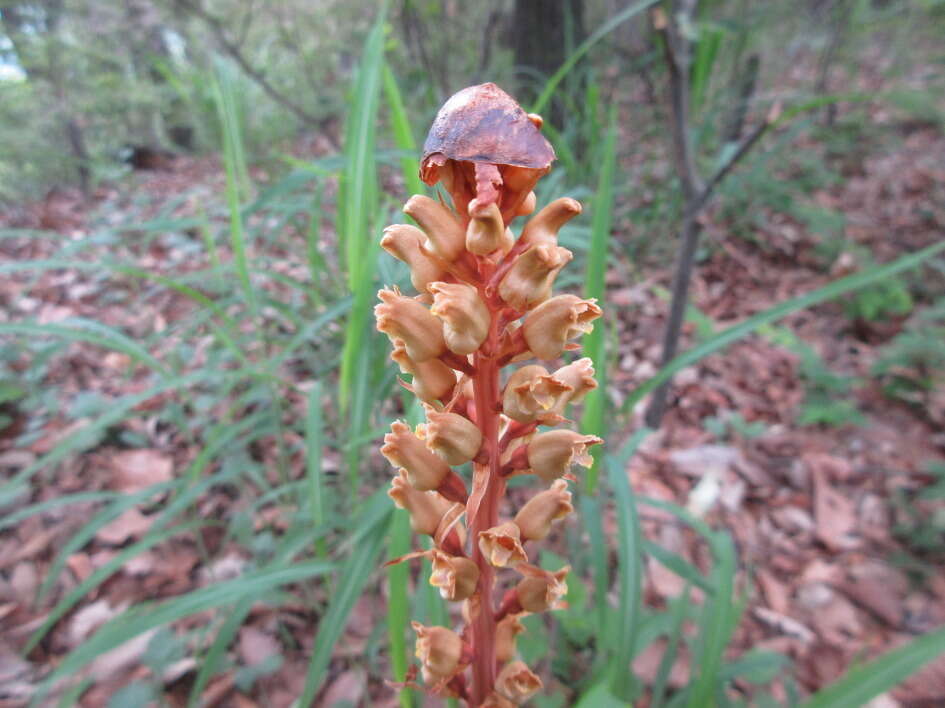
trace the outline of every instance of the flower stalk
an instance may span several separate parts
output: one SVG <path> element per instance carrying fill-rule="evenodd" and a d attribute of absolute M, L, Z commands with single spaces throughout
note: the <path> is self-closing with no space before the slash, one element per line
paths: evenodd
<path fill-rule="evenodd" d="M 601 311 L 595 302 L 568 295 L 552 296 L 553 280 L 573 255 L 557 243 L 557 230 L 582 210 L 574 199 L 557 199 L 528 220 L 517 240 L 509 227 L 516 218 L 531 214 L 537 202 L 533 189 L 555 158 L 550 145 L 540 133 L 541 118 L 526 114 L 516 102 L 492 83 L 464 89 L 448 100 L 435 119 L 425 145 L 420 177 L 429 185 L 440 183 L 451 196 L 452 206 L 421 196 L 411 197 L 403 210 L 420 226 L 389 226 L 381 243 L 387 251 L 408 265 L 418 295 L 411 298 L 394 289 L 380 290 L 376 327 L 392 339 L 392 358 L 412 380 L 403 384 L 423 401 L 428 421 L 414 430 L 401 421 L 394 422 L 381 450 L 397 471 L 389 496 L 410 514 L 413 531 L 432 537 L 434 549 L 414 552 L 392 562 L 427 556 L 434 563 L 430 581 L 448 601 L 461 602 L 465 626 L 458 630 L 414 624 L 423 687 L 416 685 L 417 666 L 406 683 L 437 695 L 458 697 L 474 708 L 519 705 L 541 689 L 541 679 L 516 657 L 515 638 L 522 630 L 521 616 L 562 607 L 568 567 L 550 573 L 531 565 L 528 546 L 549 536 L 555 524 L 573 511 L 568 485 L 573 465 L 589 465 L 588 447 L 603 441 L 565 429 L 541 431 L 567 422 L 567 407 L 595 386 L 590 361 L 584 358 L 551 370 L 536 364 L 524 365 L 502 379 L 505 366 L 534 357 L 551 364 L 578 346 L 571 340 L 590 331 Z M 515 511 L 505 496 L 508 476 L 529 474 L 544 488 Z M 465 479 L 454 467 L 471 462 L 471 478 Z"/>

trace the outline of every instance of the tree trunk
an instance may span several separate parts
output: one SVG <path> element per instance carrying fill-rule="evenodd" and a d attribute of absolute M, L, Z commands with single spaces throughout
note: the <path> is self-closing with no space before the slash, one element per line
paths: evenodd
<path fill-rule="evenodd" d="M 537 97 L 543 84 L 566 60 L 569 52 L 584 39 L 584 0 L 515 0 L 513 35 L 513 46 L 516 64 L 522 76 L 519 89 L 519 97 L 526 105 Z M 548 119 L 559 128 L 563 127 L 564 111 L 560 102 L 553 101 Z"/>

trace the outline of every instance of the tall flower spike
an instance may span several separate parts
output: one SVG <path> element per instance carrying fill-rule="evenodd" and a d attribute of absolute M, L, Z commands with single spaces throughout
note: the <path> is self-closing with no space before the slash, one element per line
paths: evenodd
<path fill-rule="evenodd" d="M 394 346 L 393 359 L 412 379 L 407 388 L 426 404 L 427 422 L 414 432 L 402 422 L 394 423 L 381 451 L 399 469 L 389 493 L 397 505 L 409 511 L 412 529 L 433 539 L 433 548 L 402 557 L 428 556 L 434 566 L 429 581 L 449 601 L 462 603 L 463 630 L 414 624 L 424 689 L 437 695 L 462 698 L 470 708 L 507 708 L 523 703 L 542 687 L 539 678 L 515 656 L 515 636 L 523 630 L 520 615 L 560 607 L 567 569 L 552 573 L 530 564 L 525 544 L 546 538 L 553 524 L 573 510 L 566 480 L 572 464 L 590 464 L 587 448 L 601 439 L 568 430 L 537 431 L 537 426 L 562 424 L 566 408 L 595 386 L 590 359 L 580 359 L 551 373 L 538 364 L 526 364 L 504 377 L 502 368 L 529 358 L 552 360 L 577 347 L 572 340 L 588 332 L 601 312 L 597 304 L 570 294 L 553 297 L 552 287 L 558 273 L 572 258 L 571 252 L 557 244 L 560 227 L 581 212 L 581 205 L 569 198 L 556 199 L 527 220 L 516 242 L 513 221 L 536 210 L 535 184 L 550 168 L 555 153 L 540 132 L 541 117 L 530 115 L 493 83 L 460 90 L 440 109 L 424 145 L 420 177 L 429 185 L 441 183 L 452 199 L 451 207 L 425 196 L 412 196 L 404 209 L 420 226 L 397 225 L 386 230 L 381 245 L 409 267 L 418 298 L 407 298 L 395 290 L 382 290 L 376 312 L 379 330 L 388 334 Z M 499 520 L 508 476 L 529 471 L 549 486 L 524 503 L 511 519 Z M 522 577 L 500 598 L 496 597 L 497 579 L 514 568 Z M 472 464 L 471 489 L 467 484 L 451 466 Z"/>

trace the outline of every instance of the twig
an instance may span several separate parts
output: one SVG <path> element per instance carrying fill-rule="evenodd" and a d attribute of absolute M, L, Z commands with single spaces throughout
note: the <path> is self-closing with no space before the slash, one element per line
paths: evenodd
<path fill-rule="evenodd" d="M 742 140 L 732 154 L 704 184 L 696 168 L 689 132 L 689 80 L 690 40 L 679 29 L 679 24 L 688 25 L 694 9 L 695 0 L 677 0 L 675 17 L 670 21 L 660 7 L 653 11 L 652 18 L 654 28 L 663 38 L 664 54 L 669 73 L 672 104 L 672 128 L 676 168 L 683 190 L 684 203 L 679 250 L 673 277 L 670 311 L 662 343 L 661 365 L 665 366 L 676 354 L 688 301 L 689 287 L 701 230 L 700 215 L 718 185 L 780 116 L 780 104 L 775 104 L 764 121 Z M 671 378 L 656 389 L 645 413 L 645 422 L 649 428 L 658 428 L 666 409 L 668 393 L 672 383 Z"/>
<path fill-rule="evenodd" d="M 245 57 L 238 46 L 231 41 L 227 36 L 225 28 L 219 19 L 202 8 L 199 3 L 191 0 L 175 0 L 177 5 L 187 10 L 202 20 L 208 25 L 221 48 L 237 63 L 244 73 L 257 83 L 271 98 L 291 112 L 304 123 L 323 129 L 323 121 L 297 104 L 269 82 L 265 75 L 253 67 Z"/>

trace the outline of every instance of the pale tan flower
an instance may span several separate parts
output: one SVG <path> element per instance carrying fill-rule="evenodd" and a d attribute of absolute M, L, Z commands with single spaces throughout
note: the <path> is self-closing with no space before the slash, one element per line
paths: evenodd
<path fill-rule="evenodd" d="M 398 507 L 407 510 L 410 515 L 411 527 L 415 532 L 426 535 L 434 536 L 443 518 L 452 506 L 447 500 L 437 493 L 417 490 L 408 481 L 406 470 L 400 469 L 392 481 L 388 495 Z"/>
<path fill-rule="evenodd" d="M 602 314 L 594 299 L 586 300 L 567 294 L 550 298 L 533 309 L 526 316 L 522 329 L 525 340 L 532 353 L 540 359 L 554 359 L 561 355 L 568 340 L 593 331 L 592 321 Z"/>
<path fill-rule="evenodd" d="M 547 244 L 540 244 L 531 247 L 519 256 L 501 281 L 498 289 L 500 297 L 511 307 L 519 311 L 524 311 L 544 301 L 550 296 L 552 284 L 559 271 L 574 257 L 568 249 Z"/>
<path fill-rule="evenodd" d="M 426 240 L 424 233 L 416 227 L 406 224 L 397 224 L 386 227 L 380 244 L 386 251 L 409 266 L 411 274 L 411 283 L 418 292 L 425 293 L 428 285 L 432 282 L 442 280 L 446 273 L 439 259 L 427 250 L 423 245 Z"/>
<path fill-rule="evenodd" d="M 459 635 L 448 628 L 436 626 L 425 626 L 415 621 L 411 623 L 417 636 L 415 654 L 427 672 L 438 679 L 452 676 L 458 669 L 462 660 L 464 643 Z"/>
<path fill-rule="evenodd" d="M 532 472 L 546 482 L 550 482 L 566 474 L 575 463 L 589 468 L 594 460 L 587 450 L 588 446 L 603 443 L 600 437 L 584 435 L 570 430 L 555 430 L 537 434 L 527 443 L 527 460 Z"/>
<path fill-rule="evenodd" d="M 564 393 L 558 397 L 552 410 L 562 415 L 567 404 L 580 402 L 589 391 L 597 388 L 597 383 L 594 378 L 595 373 L 592 360 L 586 357 L 578 360 L 555 371 L 552 377 L 561 384 L 565 386 Z"/>
<path fill-rule="evenodd" d="M 396 421 L 391 424 L 391 432 L 384 436 L 384 444 L 380 451 L 393 466 L 405 468 L 409 482 L 416 489 L 422 491 L 435 491 L 452 471 L 449 465 L 440 457 L 429 450 L 422 439 L 413 432 L 408 425 L 400 421 Z"/>
<path fill-rule="evenodd" d="M 497 623 L 495 644 L 496 646 L 496 660 L 502 664 L 514 658 L 516 653 L 517 635 L 523 633 L 526 628 L 522 623 L 518 614 L 509 614 Z"/>
<path fill-rule="evenodd" d="M 514 372 L 507 382 L 503 394 L 503 412 L 512 419 L 524 423 L 540 420 L 553 409 L 557 401 L 570 390 L 568 384 L 549 375 L 547 370 L 539 365 L 527 365 Z"/>
<path fill-rule="evenodd" d="M 539 677 L 530 670 L 522 661 L 516 660 L 505 665 L 500 672 L 496 680 L 496 692 L 517 703 L 524 702 L 542 689 L 543 685 Z"/>
<path fill-rule="evenodd" d="M 450 601 L 460 601 L 469 598 L 476 590 L 480 574 L 479 569 L 475 562 L 466 557 L 450 555 L 435 549 L 432 552 L 432 571 L 429 581 L 432 586 L 439 588 L 442 597 Z"/>
<path fill-rule="evenodd" d="M 453 392 L 457 380 L 455 371 L 448 366 L 439 359 L 429 359 L 423 362 L 415 362 L 408 356 L 404 343 L 400 340 L 394 340 L 391 359 L 398 364 L 402 372 L 412 375 L 411 388 L 420 400 L 429 403 L 433 403 L 437 401 L 447 401 Z"/>
<path fill-rule="evenodd" d="M 447 351 L 441 322 L 421 303 L 394 290 L 382 289 L 377 293 L 382 303 L 375 306 L 376 324 L 378 331 L 385 333 L 392 339 L 401 340 L 410 359 L 419 363 L 438 357 Z"/>
<path fill-rule="evenodd" d="M 514 566 L 519 563 L 528 561 L 527 556 L 521 544 L 521 533 L 519 527 L 514 522 L 506 522 L 481 532 L 478 542 L 480 550 L 493 566 L 500 567 Z"/>
<path fill-rule="evenodd" d="M 530 246 L 542 244 L 556 246 L 558 233 L 562 226 L 575 216 L 583 212 L 580 203 L 573 199 L 565 197 L 554 200 L 532 217 L 526 224 L 520 237 L 524 243 Z"/>
<path fill-rule="evenodd" d="M 442 320 L 442 335 L 450 351 L 460 355 L 467 355 L 476 351 L 488 335 L 491 319 L 489 311 L 474 287 L 464 284 L 456 283 L 434 282 L 427 287 L 435 300 L 429 312 Z"/>
<path fill-rule="evenodd" d="M 568 588 L 565 580 L 571 568 L 567 566 L 556 572 L 541 571 L 523 578 L 516 586 L 515 591 L 521 608 L 527 612 L 536 613 L 559 608 L 563 597 L 567 594 Z"/>
<path fill-rule="evenodd" d="M 451 210 L 439 202 L 422 195 L 414 195 L 408 200 L 403 209 L 405 213 L 416 221 L 428 238 L 434 252 L 448 262 L 454 261 L 465 251 L 465 233 L 463 227 Z"/>
<path fill-rule="evenodd" d="M 546 537 L 550 531 L 552 523 L 564 517 L 574 511 L 571 502 L 571 494 L 567 489 L 567 482 L 561 478 L 553 482 L 550 488 L 537 494 L 524 505 L 516 515 L 514 521 L 520 531 L 522 540 L 540 540 Z"/>
<path fill-rule="evenodd" d="M 482 432 L 472 421 L 458 414 L 438 411 L 428 407 L 427 412 L 428 423 L 423 427 L 423 433 L 427 447 L 450 465 L 461 465 L 473 459 L 479 451 L 482 443 Z"/>
<path fill-rule="evenodd" d="M 480 205 L 477 200 L 472 200 L 469 205 L 470 220 L 466 233 L 466 249 L 472 253 L 484 256 L 499 250 L 508 251 L 514 240 L 504 223 L 498 207 L 495 203 Z"/>

